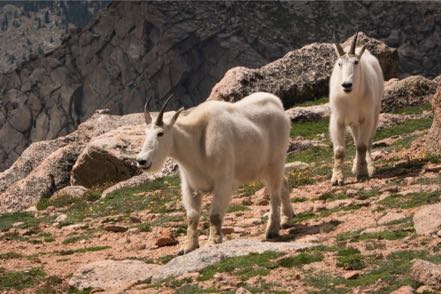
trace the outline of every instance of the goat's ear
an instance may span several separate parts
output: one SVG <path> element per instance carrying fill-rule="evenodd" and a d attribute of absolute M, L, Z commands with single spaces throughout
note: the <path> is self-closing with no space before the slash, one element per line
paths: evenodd
<path fill-rule="evenodd" d="M 183 107 L 181 108 L 177 111 L 176 111 L 171 119 L 170 124 L 170 126 L 173 126 L 181 113 L 184 109 Z"/>
<path fill-rule="evenodd" d="M 358 59 L 359 57 L 360 59 L 363 54 L 368 44 L 364 44 L 366 45 L 363 45 L 360 49 L 359 53 L 357 55 Z"/>

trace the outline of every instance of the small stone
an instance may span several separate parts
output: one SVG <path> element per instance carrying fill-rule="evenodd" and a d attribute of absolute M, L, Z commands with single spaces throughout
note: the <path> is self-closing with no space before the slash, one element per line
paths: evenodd
<path fill-rule="evenodd" d="M 406 218 L 407 216 L 406 214 L 402 213 L 394 212 L 390 212 L 381 217 L 378 221 L 379 226 L 380 225 L 383 225 Z"/>
<path fill-rule="evenodd" d="M 253 292 L 251 292 L 245 288 L 243 287 L 241 287 L 237 289 L 235 293 L 236 294 L 250 294 Z"/>
<path fill-rule="evenodd" d="M 159 247 L 170 246 L 172 246 L 178 244 L 178 242 L 174 237 L 170 229 L 168 228 L 155 228 L 153 233 L 156 237 L 155 245 Z"/>
<path fill-rule="evenodd" d="M 352 271 L 345 273 L 343 276 L 343 278 L 347 280 L 351 280 L 355 279 L 359 277 L 359 272 L 357 271 Z"/>
<path fill-rule="evenodd" d="M 407 177 L 403 179 L 404 184 L 408 186 L 411 185 L 415 184 L 415 182 L 416 182 L 414 177 Z"/>
<path fill-rule="evenodd" d="M 437 232 L 437 236 L 440 237 L 441 237 L 441 230 Z"/>
<path fill-rule="evenodd" d="M 134 215 L 130 215 L 130 217 L 129 217 L 131 222 L 136 223 L 141 223 L 142 221 L 138 216 Z"/>
<path fill-rule="evenodd" d="M 390 293 L 391 294 L 411 294 L 415 293 L 414 289 L 410 286 L 406 285 L 408 286 L 403 286 L 396 290 Z"/>
<path fill-rule="evenodd" d="M 441 227 L 441 203 L 437 203 L 439 204 L 428 205 L 418 208 L 414 215 L 413 220 L 415 230 L 417 234 L 422 235 L 429 235 L 436 232 L 440 231 Z"/>
<path fill-rule="evenodd" d="M 381 193 L 389 192 L 390 193 L 396 193 L 400 190 L 399 189 L 397 185 L 389 185 L 391 186 L 386 186 L 381 188 L 379 191 Z"/>
<path fill-rule="evenodd" d="M 359 190 L 363 190 L 364 188 L 364 184 L 362 183 L 355 183 L 357 184 L 353 184 L 352 187 L 351 185 L 352 189 Z"/>
<path fill-rule="evenodd" d="M 353 196 L 357 194 L 358 192 L 357 190 L 353 189 L 349 189 L 347 190 L 346 191 L 346 195 L 349 196 Z"/>
<path fill-rule="evenodd" d="M 254 196 L 257 199 L 265 199 L 269 200 L 270 198 L 268 190 L 267 190 L 266 187 L 262 188 L 255 193 Z"/>
<path fill-rule="evenodd" d="M 433 172 L 437 173 L 441 171 L 441 164 L 437 164 L 429 163 L 431 164 L 427 164 L 424 168 L 424 172 Z"/>
<path fill-rule="evenodd" d="M 67 215 L 65 214 L 60 214 L 55 220 L 55 222 L 62 222 L 66 220 L 67 220 Z"/>
<path fill-rule="evenodd" d="M 318 202 L 320 203 L 314 203 L 313 210 L 313 212 L 318 212 L 326 209 L 326 205 L 323 205 L 325 204 Z"/>
<path fill-rule="evenodd" d="M 435 291 L 432 287 L 424 285 L 419 287 L 418 287 L 416 291 L 416 293 L 420 294 L 421 292 L 421 294 L 428 293 L 435 293 Z"/>
<path fill-rule="evenodd" d="M 293 171 L 303 171 L 309 168 L 310 166 L 310 165 L 304 162 L 296 161 L 294 162 L 286 163 L 285 166 L 285 170 L 286 172 Z"/>
<path fill-rule="evenodd" d="M 371 154 L 372 160 L 376 161 L 380 159 L 384 156 L 384 152 L 381 150 L 375 150 L 377 151 L 373 151 Z"/>
<path fill-rule="evenodd" d="M 124 232 L 125 232 L 129 229 L 125 226 L 117 225 L 108 225 L 104 227 L 104 230 L 111 232 L 119 233 Z"/>
<path fill-rule="evenodd" d="M 244 233 L 245 231 L 246 230 L 240 227 L 234 227 L 234 233 Z"/>
<path fill-rule="evenodd" d="M 208 236 L 204 235 L 200 235 L 199 238 L 201 240 L 207 240 L 208 238 Z"/>
<path fill-rule="evenodd" d="M 234 233 L 234 228 L 232 227 L 222 227 L 222 229 L 221 230 L 223 235 L 228 235 Z"/>
<path fill-rule="evenodd" d="M 86 242 L 85 238 L 84 240 L 83 238 L 82 241 L 81 239 L 79 243 L 81 244 L 85 244 Z"/>
<path fill-rule="evenodd" d="M 24 222 L 16 222 L 12 224 L 12 227 L 15 228 L 20 226 L 24 224 Z"/>
<path fill-rule="evenodd" d="M 413 279 L 421 284 L 432 287 L 441 288 L 441 266 L 421 259 L 416 259 L 412 266 L 411 272 L 411 276 Z"/>
<path fill-rule="evenodd" d="M 267 206 L 269 204 L 269 200 L 268 200 L 264 198 L 259 198 L 261 199 L 258 199 L 255 201 L 256 205 L 263 206 Z"/>

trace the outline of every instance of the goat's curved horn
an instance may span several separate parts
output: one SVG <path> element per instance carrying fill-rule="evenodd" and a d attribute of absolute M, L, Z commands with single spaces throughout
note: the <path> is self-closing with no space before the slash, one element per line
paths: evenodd
<path fill-rule="evenodd" d="M 355 50 L 357 41 L 358 33 L 358 28 L 357 31 L 355 35 L 352 43 L 351 46 L 349 53 L 350 54 L 355 55 Z"/>
<path fill-rule="evenodd" d="M 170 101 L 173 97 L 173 95 L 170 95 L 165 102 L 162 107 L 160 111 L 156 120 L 156 125 L 158 126 L 162 126 L 163 124 L 163 114 L 166 108 L 166 107 Z"/>
<path fill-rule="evenodd" d="M 152 98 L 151 96 L 146 102 L 144 108 L 144 116 L 146 124 L 150 124 L 150 123 L 152 120 L 151 116 L 148 110 L 148 105 Z"/>
<path fill-rule="evenodd" d="M 338 43 L 337 39 L 335 35 L 335 32 L 333 32 L 333 36 L 335 47 L 338 52 L 339 56 L 341 56 L 345 55 L 345 53 L 339 42 Z"/>

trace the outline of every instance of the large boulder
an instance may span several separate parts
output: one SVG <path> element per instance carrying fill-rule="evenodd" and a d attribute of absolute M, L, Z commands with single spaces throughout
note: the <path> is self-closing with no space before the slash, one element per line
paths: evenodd
<path fill-rule="evenodd" d="M 411 273 L 411 277 L 418 282 L 423 285 L 431 287 L 438 290 L 441 290 L 441 266 L 424 260 L 417 259 L 413 262 Z"/>
<path fill-rule="evenodd" d="M 273 93 L 282 99 L 285 107 L 289 107 L 299 102 L 316 99 L 328 95 L 329 78 L 336 58 L 332 43 L 314 43 L 288 53 L 284 57 L 257 69 L 251 69 L 243 67 L 238 67 L 230 69 L 225 75 L 223 79 L 214 86 L 208 99 L 206 100 L 216 100 L 237 101 L 254 92 L 261 91 Z M 368 49 L 372 51 L 378 57 L 386 79 L 396 77 L 398 62 L 398 55 L 396 49 L 391 48 L 379 41 L 368 37 L 364 33 L 359 33 L 360 44 L 368 43 Z M 353 38 L 349 38 L 345 44 L 349 44 Z"/>
<path fill-rule="evenodd" d="M 432 107 L 434 112 L 433 117 L 433 122 L 431 127 L 429 131 L 428 138 L 432 143 L 428 145 L 430 152 L 434 152 L 440 154 L 441 154 L 441 81 L 440 81 L 437 88 L 436 92 L 433 96 L 432 101 Z"/>
<path fill-rule="evenodd" d="M 200 248 L 185 255 L 176 257 L 170 261 L 158 271 L 153 274 L 152 281 L 157 282 L 172 277 L 180 276 L 185 273 L 199 271 L 209 266 L 221 261 L 226 258 L 247 255 L 251 253 L 262 253 L 266 251 L 273 251 L 280 252 L 293 251 L 314 246 L 310 244 L 290 242 L 264 242 L 256 240 L 246 239 L 238 239 L 218 244 Z"/>
<path fill-rule="evenodd" d="M 69 286 L 70 286 L 79 290 L 88 289 L 99 291 L 118 291 L 114 293 L 119 293 L 125 289 L 129 288 L 138 282 L 149 280 L 151 276 L 162 266 L 153 264 L 147 264 L 144 262 L 136 260 L 122 260 L 120 261 L 108 260 L 99 261 L 84 265 L 81 267 L 74 273 L 69 282 Z"/>
<path fill-rule="evenodd" d="M 422 235 L 429 235 L 438 232 L 441 228 L 441 203 L 436 204 L 424 206 L 418 209 L 415 213 L 413 219 L 415 230 L 417 234 Z"/>
<path fill-rule="evenodd" d="M 385 88 L 384 97 L 382 101 L 382 112 L 390 112 L 402 107 L 419 105 L 427 103 L 430 103 L 431 99 L 437 88 L 437 83 L 422 76 L 410 76 L 401 80 L 395 79 L 386 83 Z"/>

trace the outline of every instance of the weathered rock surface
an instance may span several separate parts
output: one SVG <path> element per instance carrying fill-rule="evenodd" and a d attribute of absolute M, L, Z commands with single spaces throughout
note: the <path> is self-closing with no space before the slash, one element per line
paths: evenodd
<path fill-rule="evenodd" d="M 97 108 L 109 107 L 115 115 L 140 111 L 146 98 L 154 95 L 153 107 L 158 107 L 161 100 L 171 91 L 180 99 L 173 105 L 195 105 L 206 98 L 214 84 L 224 75 L 225 71 L 235 66 L 259 67 L 282 56 L 290 50 L 315 42 L 330 42 L 332 38 L 331 32 L 335 29 L 340 37 L 354 34 L 354 22 L 368 35 L 383 41 L 390 46 L 398 47 L 400 62 L 399 72 L 407 74 L 426 73 L 432 76 L 438 75 L 441 70 L 439 61 L 440 9 L 439 3 L 427 3 L 423 6 L 405 2 L 398 6 L 391 2 L 330 2 L 325 4 L 318 2 L 190 2 L 150 1 L 144 2 L 114 1 L 108 8 L 104 9 L 81 30 L 71 30 L 60 46 L 41 55 L 32 53 L 29 61 L 19 66 L 17 70 L 0 75 L 2 99 L 0 106 L 0 136 L 5 139 L 0 142 L 0 171 L 8 167 L 31 142 L 52 139 L 70 132 L 92 115 Z M 352 21 L 340 21 L 350 15 Z M 88 8 L 96 4 L 85 1 Z"/>
<path fill-rule="evenodd" d="M 331 113 L 329 103 L 324 104 L 305 107 L 294 107 L 287 110 L 285 112 L 288 116 L 292 122 L 310 121 L 314 121 L 329 117 Z"/>
<path fill-rule="evenodd" d="M 160 281 L 169 277 L 178 276 L 188 272 L 192 272 L 201 270 L 226 258 L 230 257 L 247 255 L 251 253 L 262 253 L 266 251 L 275 251 L 280 252 L 312 247 L 314 245 L 299 243 L 277 242 L 264 242 L 256 240 L 244 239 L 238 239 L 211 246 L 200 248 L 185 255 L 174 258 L 158 271 L 153 274 L 152 281 Z"/>
<path fill-rule="evenodd" d="M 430 103 L 433 95 L 436 91 L 437 83 L 422 76 L 410 76 L 401 80 L 396 80 L 388 82 L 385 87 L 384 97 L 382 101 L 382 112 L 390 112 L 400 107 L 419 105 L 426 103 Z"/>
<path fill-rule="evenodd" d="M 87 187 L 107 183 L 112 179 L 116 181 L 124 180 L 131 176 L 122 167 L 126 166 L 128 161 L 132 165 L 131 159 L 138 151 L 143 139 L 139 131 L 145 127 L 144 119 L 142 114 L 134 114 L 123 116 L 110 115 L 101 111 L 79 126 L 78 130 L 68 135 L 49 141 L 45 141 L 32 144 L 14 164 L 7 170 L 0 173 L 0 212 L 21 210 L 36 204 L 43 197 L 50 197 L 57 191 L 67 186 L 72 182 L 73 185 L 83 185 Z M 107 157 L 85 156 L 84 151 L 90 150 L 90 146 L 99 146 Z M 164 173 L 157 174 L 169 174 L 176 170 L 173 163 L 168 163 L 164 168 Z M 140 174 L 141 170 L 132 164 L 133 174 Z M 78 169 L 74 175 L 75 181 L 71 181 L 72 170 L 74 166 Z M 172 113 L 168 112 L 164 116 L 166 120 Z M 135 139 L 133 134 L 139 134 Z M 104 137 L 106 142 L 101 141 Z M 115 144 L 105 144 L 111 142 Z"/>
<path fill-rule="evenodd" d="M 147 264 L 141 261 L 133 260 L 123 260 L 121 261 L 106 260 L 102 261 L 94 262 L 83 266 L 76 271 L 69 282 L 69 286 L 73 287 L 80 290 L 90 288 L 94 290 L 100 290 L 104 291 L 109 290 L 117 290 L 121 291 L 129 287 L 138 282 L 149 280 L 151 277 L 161 266 L 152 264 Z"/>
<path fill-rule="evenodd" d="M 439 290 L 441 289 L 441 266 L 432 263 L 424 260 L 418 259 L 414 261 L 412 268 L 411 275 L 413 279 L 424 285 L 432 287 Z"/>
<path fill-rule="evenodd" d="M 58 198 L 60 198 L 67 195 L 72 197 L 79 198 L 83 197 L 89 190 L 86 188 L 82 186 L 68 186 L 59 190 L 53 194 L 52 199 L 55 200 Z"/>
<path fill-rule="evenodd" d="M 318 97 L 326 96 L 328 92 L 329 79 L 336 58 L 332 43 L 314 43 L 290 52 L 283 57 L 258 69 L 251 69 L 243 67 L 239 67 L 231 69 L 227 72 L 222 80 L 214 86 L 208 100 L 216 100 L 237 101 L 254 92 L 261 91 L 272 93 L 280 97 L 286 108 L 300 102 L 315 99 Z M 396 72 L 398 64 L 398 55 L 396 49 L 390 48 L 380 41 L 367 37 L 364 33 L 359 33 L 359 45 L 368 43 L 368 48 L 373 54 L 377 56 L 382 66 L 386 79 L 396 77 Z M 349 47 L 352 37 L 345 42 Z"/>
<path fill-rule="evenodd" d="M 433 96 L 432 101 L 432 108 L 434 112 L 434 116 L 432 125 L 428 135 L 429 141 L 433 143 L 428 145 L 430 153 L 431 152 L 441 153 L 441 80 L 438 84 L 436 92 Z"/>
<path fill-rule="evenodd" d="M 414 214 L 413 221 L 416 233 L 422 235 L 427 235 L 435 233 L 441 229 L 441 203 L 436 204 L 424 206 L 418 209 Z"/>

